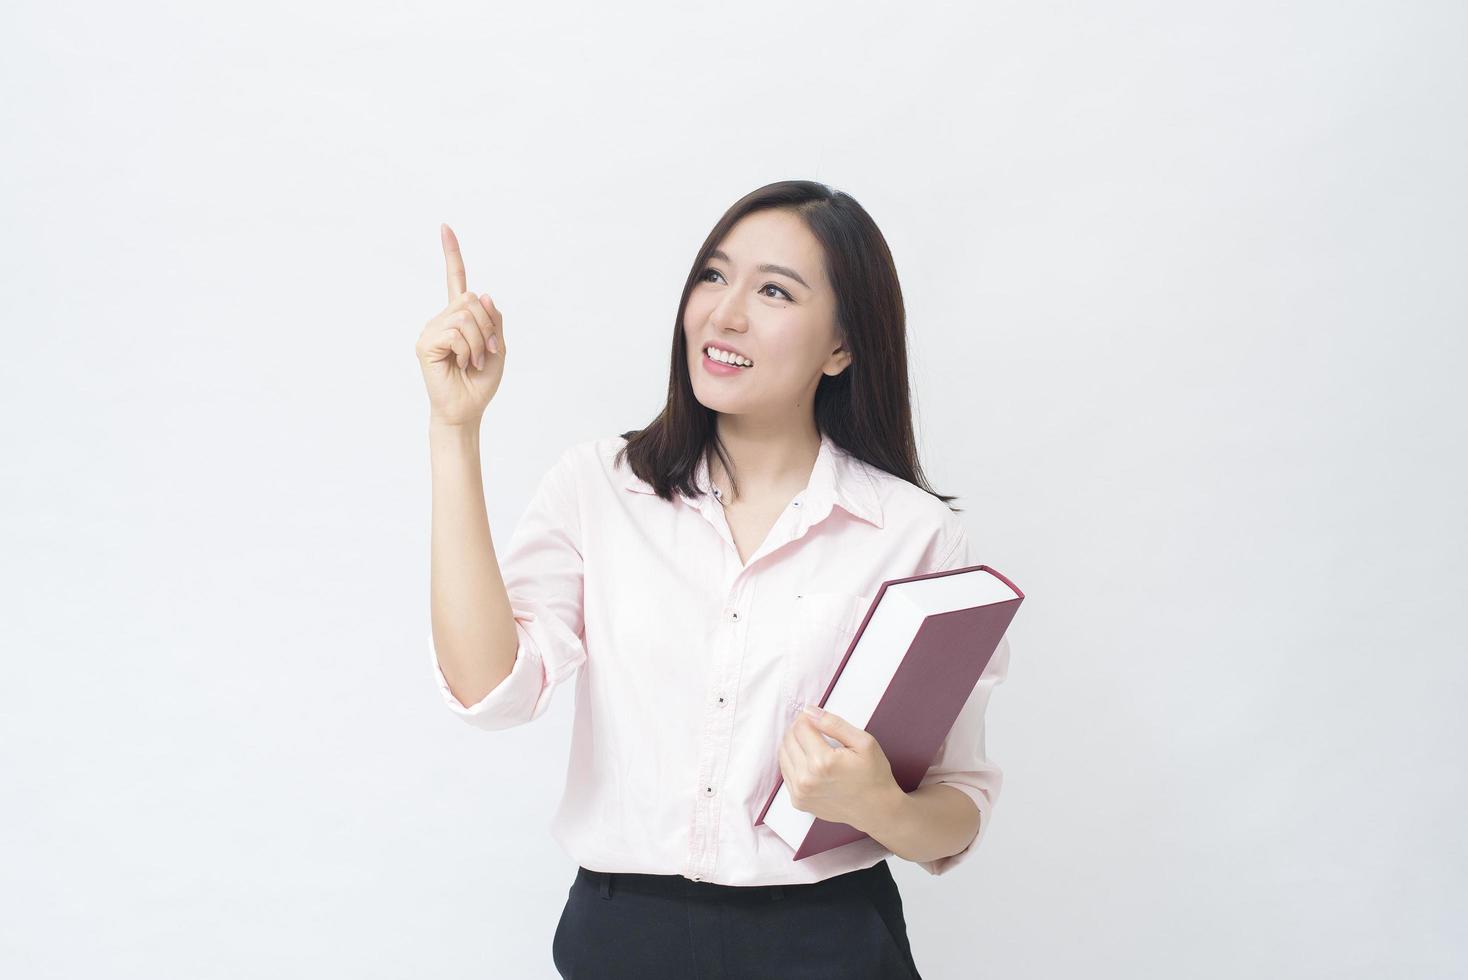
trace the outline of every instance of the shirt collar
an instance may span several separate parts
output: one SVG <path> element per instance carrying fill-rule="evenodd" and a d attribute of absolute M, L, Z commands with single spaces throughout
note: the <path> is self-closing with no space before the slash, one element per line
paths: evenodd
<path fill-rule="evenodd" d="M 821 443 L 807 488 L 796 497 L 810 515 L 825 515 L 832 505 L 840 506 L 850 514 L 882 528 L 883 513 L 879 495 L 875 483 L 864 462 L 851 455 L 832 441 L 828 435 L 821 432 Z M 713 489 L 709 479 L 707 459 L 701 456 L 694 475 L 694 485 L 711 494 Z M 656 493 L 652 486 L 631 472 L 630 467 L 624 485 L 625 490 L 643 493 Z"/>

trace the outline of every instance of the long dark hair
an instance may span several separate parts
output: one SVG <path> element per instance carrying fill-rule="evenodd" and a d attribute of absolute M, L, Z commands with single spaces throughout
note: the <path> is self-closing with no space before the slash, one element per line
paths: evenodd
<path fill-rule="evenodd" d="M 686 280 L 674 325 L 667 402 L 660 414 L 643 429 L 626 432 L 616 460 L 628 457 L 632 471 L 669 502 L 676 491 L 691 497 L 703 492 L 693 484 L 699 459 L 716 452 L 734 481 L 728 454 L 718 438 L 714 411 L 697 402 L 690 377 L 683 319 L 688 298 L 712 252 L 740 219 L 759 210 L 783 208 L 802 218 L 824 249 L 826 274 L 835 291 L 837 327 L 853 360 L 842 373 L 820 379 L 813 402 L 817 428 L 851 455 L 908 481 L 947 503 L 957 497 L 938 493 L 928 485 L 919 463 L 910 407 L 904 304 L 895 265 L 886 241 L 874 221 L 853 197 L 814 181 L 788 180 L 761 186 L 734 203 L 714 226 L 700 248 Z"/>

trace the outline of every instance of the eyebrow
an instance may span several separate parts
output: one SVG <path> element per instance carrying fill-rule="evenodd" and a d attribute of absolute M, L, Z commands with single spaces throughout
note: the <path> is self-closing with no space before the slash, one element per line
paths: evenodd
<path fill-rule="evenodd" d="M 761 272 L 775 273 L 789 277 L 808 289 L 812 288 L 797 272 L 787 267 L 775 264 L 766 263 L 758 266 L 757 270 Z M 733 264 L 728 255 L 721 250 L 716 249 L 710 253 L 709 258 L 718 260 Z"/>

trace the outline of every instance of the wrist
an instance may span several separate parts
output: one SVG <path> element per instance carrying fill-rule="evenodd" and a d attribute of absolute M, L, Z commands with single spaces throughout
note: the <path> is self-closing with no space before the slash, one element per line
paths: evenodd
<path fill-rule="evenodd" d="M 901 828 L 907 823 L 911 810 L 912 802 L 908 794 L 893 780 L 889 787 L 879 793 L 871 802 L 863 825 L 857 828 L 879 843 L 891 848 L 888 842 L 901 836 Z"/>
<path fill-rule="evenodd" d="M 431 420 L 429 430 L 430 443 L 469 448 L 478 448 L 480 428 L 477 422 L 472 424 L 451 423 Z"/>

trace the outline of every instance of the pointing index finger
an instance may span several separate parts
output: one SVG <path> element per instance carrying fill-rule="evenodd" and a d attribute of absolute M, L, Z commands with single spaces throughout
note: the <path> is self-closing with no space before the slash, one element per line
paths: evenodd
<path fill-rule="evenodd" d="M 446 223 L 441 225 L 441 237 L 446 266 L 448 297 L 450 303 L 456 300 L 466 289 L 466 274 L 458 241 L 452 229 Z"/>

